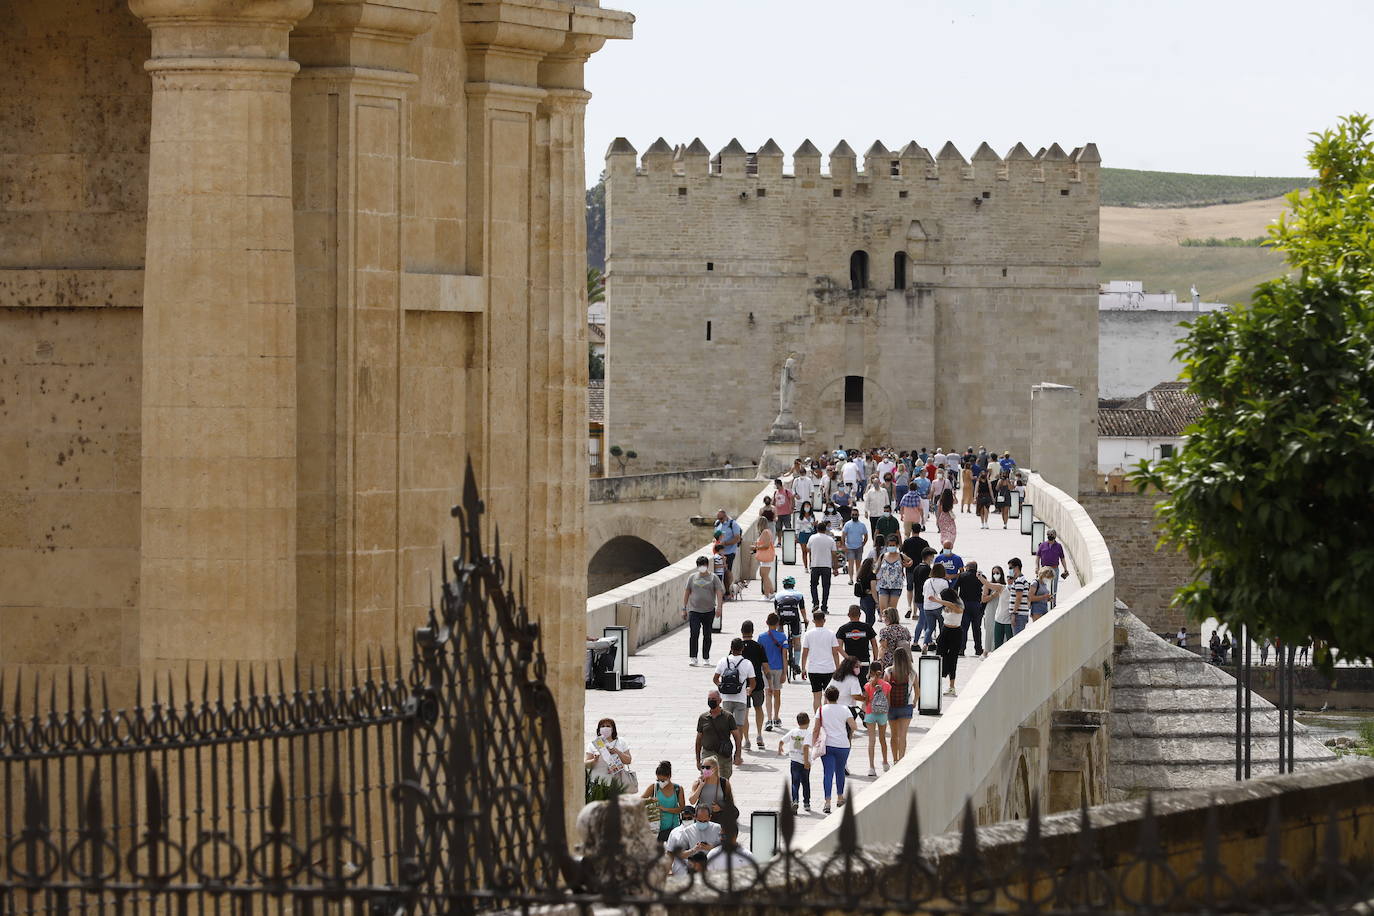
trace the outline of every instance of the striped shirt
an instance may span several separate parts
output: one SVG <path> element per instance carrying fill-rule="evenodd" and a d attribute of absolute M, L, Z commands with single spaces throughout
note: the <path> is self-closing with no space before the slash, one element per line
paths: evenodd
<path fill-rule="evenodd" d="M 1011 613 L 1029 614 L 1030 610 L 1029 594 L 1031 583 L 1024 575 L 1019 575 L 1007 586 L 1010 593 L 1009 606 Z"/>

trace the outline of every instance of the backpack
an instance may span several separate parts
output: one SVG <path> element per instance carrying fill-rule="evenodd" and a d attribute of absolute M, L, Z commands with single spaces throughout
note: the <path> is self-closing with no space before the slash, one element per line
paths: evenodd
<path fill-rule="evenodd" d="M 890 705 L 905 706 L 910 705 L 909 700 L 909 694 L 910 686 L 909 682 L 903 683 L 889 682 L 892 692 L 896 696 L 889 696 L 886 702 Z"/>
<path fill-rule="evenodd" d="M 890 704 L 888 692 L 883 690 L 880 686 L 874 688 L 873 692 L 870 698 L 870 713 L 876 715 L 885 715 L 889 712 Z"/>
<path fill-rule="evenodd" d="M 719 688 L 720 693 L 724 695 L 740 694 L 744 686 L 740 676 L 738 664 L 731 666 L 728 657 L 725 662 L 726 670 L 722 673 Z"/>

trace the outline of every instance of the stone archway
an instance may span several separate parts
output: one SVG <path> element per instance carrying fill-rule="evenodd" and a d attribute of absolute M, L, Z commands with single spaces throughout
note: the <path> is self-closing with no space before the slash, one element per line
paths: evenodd
<path fill-rule="evenodd" d="M 890 442 L 892 438 L 893 402 L 887 391 L 871 376 L 841 375 L 831 379 L 819 387 L 809 419 L 815 424 L 815 445 L 829 449 L 841 442 L 847 445 L 865 443 Z"/>
<path fill-rule="evenodd" d="M 1026 758 L 1024 753 L 1019 753 L 1011 783 L 1006 794 L 1006 803 L 1003 815 L 1003 820 L 1020 820 L 1026 818 L 1029 813 L 1032 794 L 1029 779 L 1029 771 Z"/>
<path fill-rule="evenodd" d="M 645 539 L 632 535 L 618 535 L 603 543 L 591 557 L 588 563 L 588 594 L 594 595 L 616 588 L 668 566 L 670 562 L 663 552 Z"/>

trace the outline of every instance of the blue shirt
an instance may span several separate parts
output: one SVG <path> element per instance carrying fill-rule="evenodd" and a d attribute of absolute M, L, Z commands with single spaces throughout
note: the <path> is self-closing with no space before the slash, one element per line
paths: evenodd
<path fill-rule="evenodd" d="M 926 498 L 929 493 L 931 485 L 931 480 L 922 473 L 914 479 L 912 486 L 921 498 Z"/>
<path fill-rule="evenodd" d="M 1001 469 L 1009 472 L 1016 467 L 1015 461 L 1007 457 L 1003 457 L 998 463 Z"/>
<path fill-rule="evenodd" d="M 850 501 L 850 497 L 847 491 L 842 488 L 833 493 L 832 501 L 835 505 L 843 507 L 848 507 Z"/>
<path fill-rule="evenodd" d="M 947 554 L 942 552 L 935 557 L 932 562 L 944 564 L 947 575 L 952 578 L 958 575 L 963 568 L 964 562 L 960 556 L 954 553 Z"/>
<path fill-rule="evenodd" d="M 714 530 L 714 538 L 719 542 L 738 538 L 742 536 L 741 528 L 734 519 L 728 519 L 723 523 L 717 523 Z M 727 555 L 734 555 L 737 551 L 739 546 L 738 542 L 728 545 L 722 545 L 722 552 Z"/>
<path fill-rule="evenodd" d="M 867 534 L 867 526 L 861 521 L 852 519 L 843 526 L 845 546 L 850 549 L 860 549 L 863 545 L 864 539 Z"/>
<path fill-rule="evenodd" d="M 789 639 L 786 633 L 781 630 L 775 630 L 769 629 L 762 634 L 758 641 L 763 647 L 766 654 L 768 666 L 775 671 L 784 670 L 784 648 L 788 646 Z"/>

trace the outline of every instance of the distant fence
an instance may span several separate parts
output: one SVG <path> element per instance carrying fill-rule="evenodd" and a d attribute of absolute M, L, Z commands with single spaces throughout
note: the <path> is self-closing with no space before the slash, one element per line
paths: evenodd
<path fill-rule="evenodd" d="M 589 501 L 594 502 L 618 502 L 665 499 L 693 498 L 699 494 L 701 481 L 706 478 L 741 479 L 753 478 L 757 472 L 757 464 L 728 468 L 716 467 L 614 477 L 592 478 L 589 482 Z"/>

